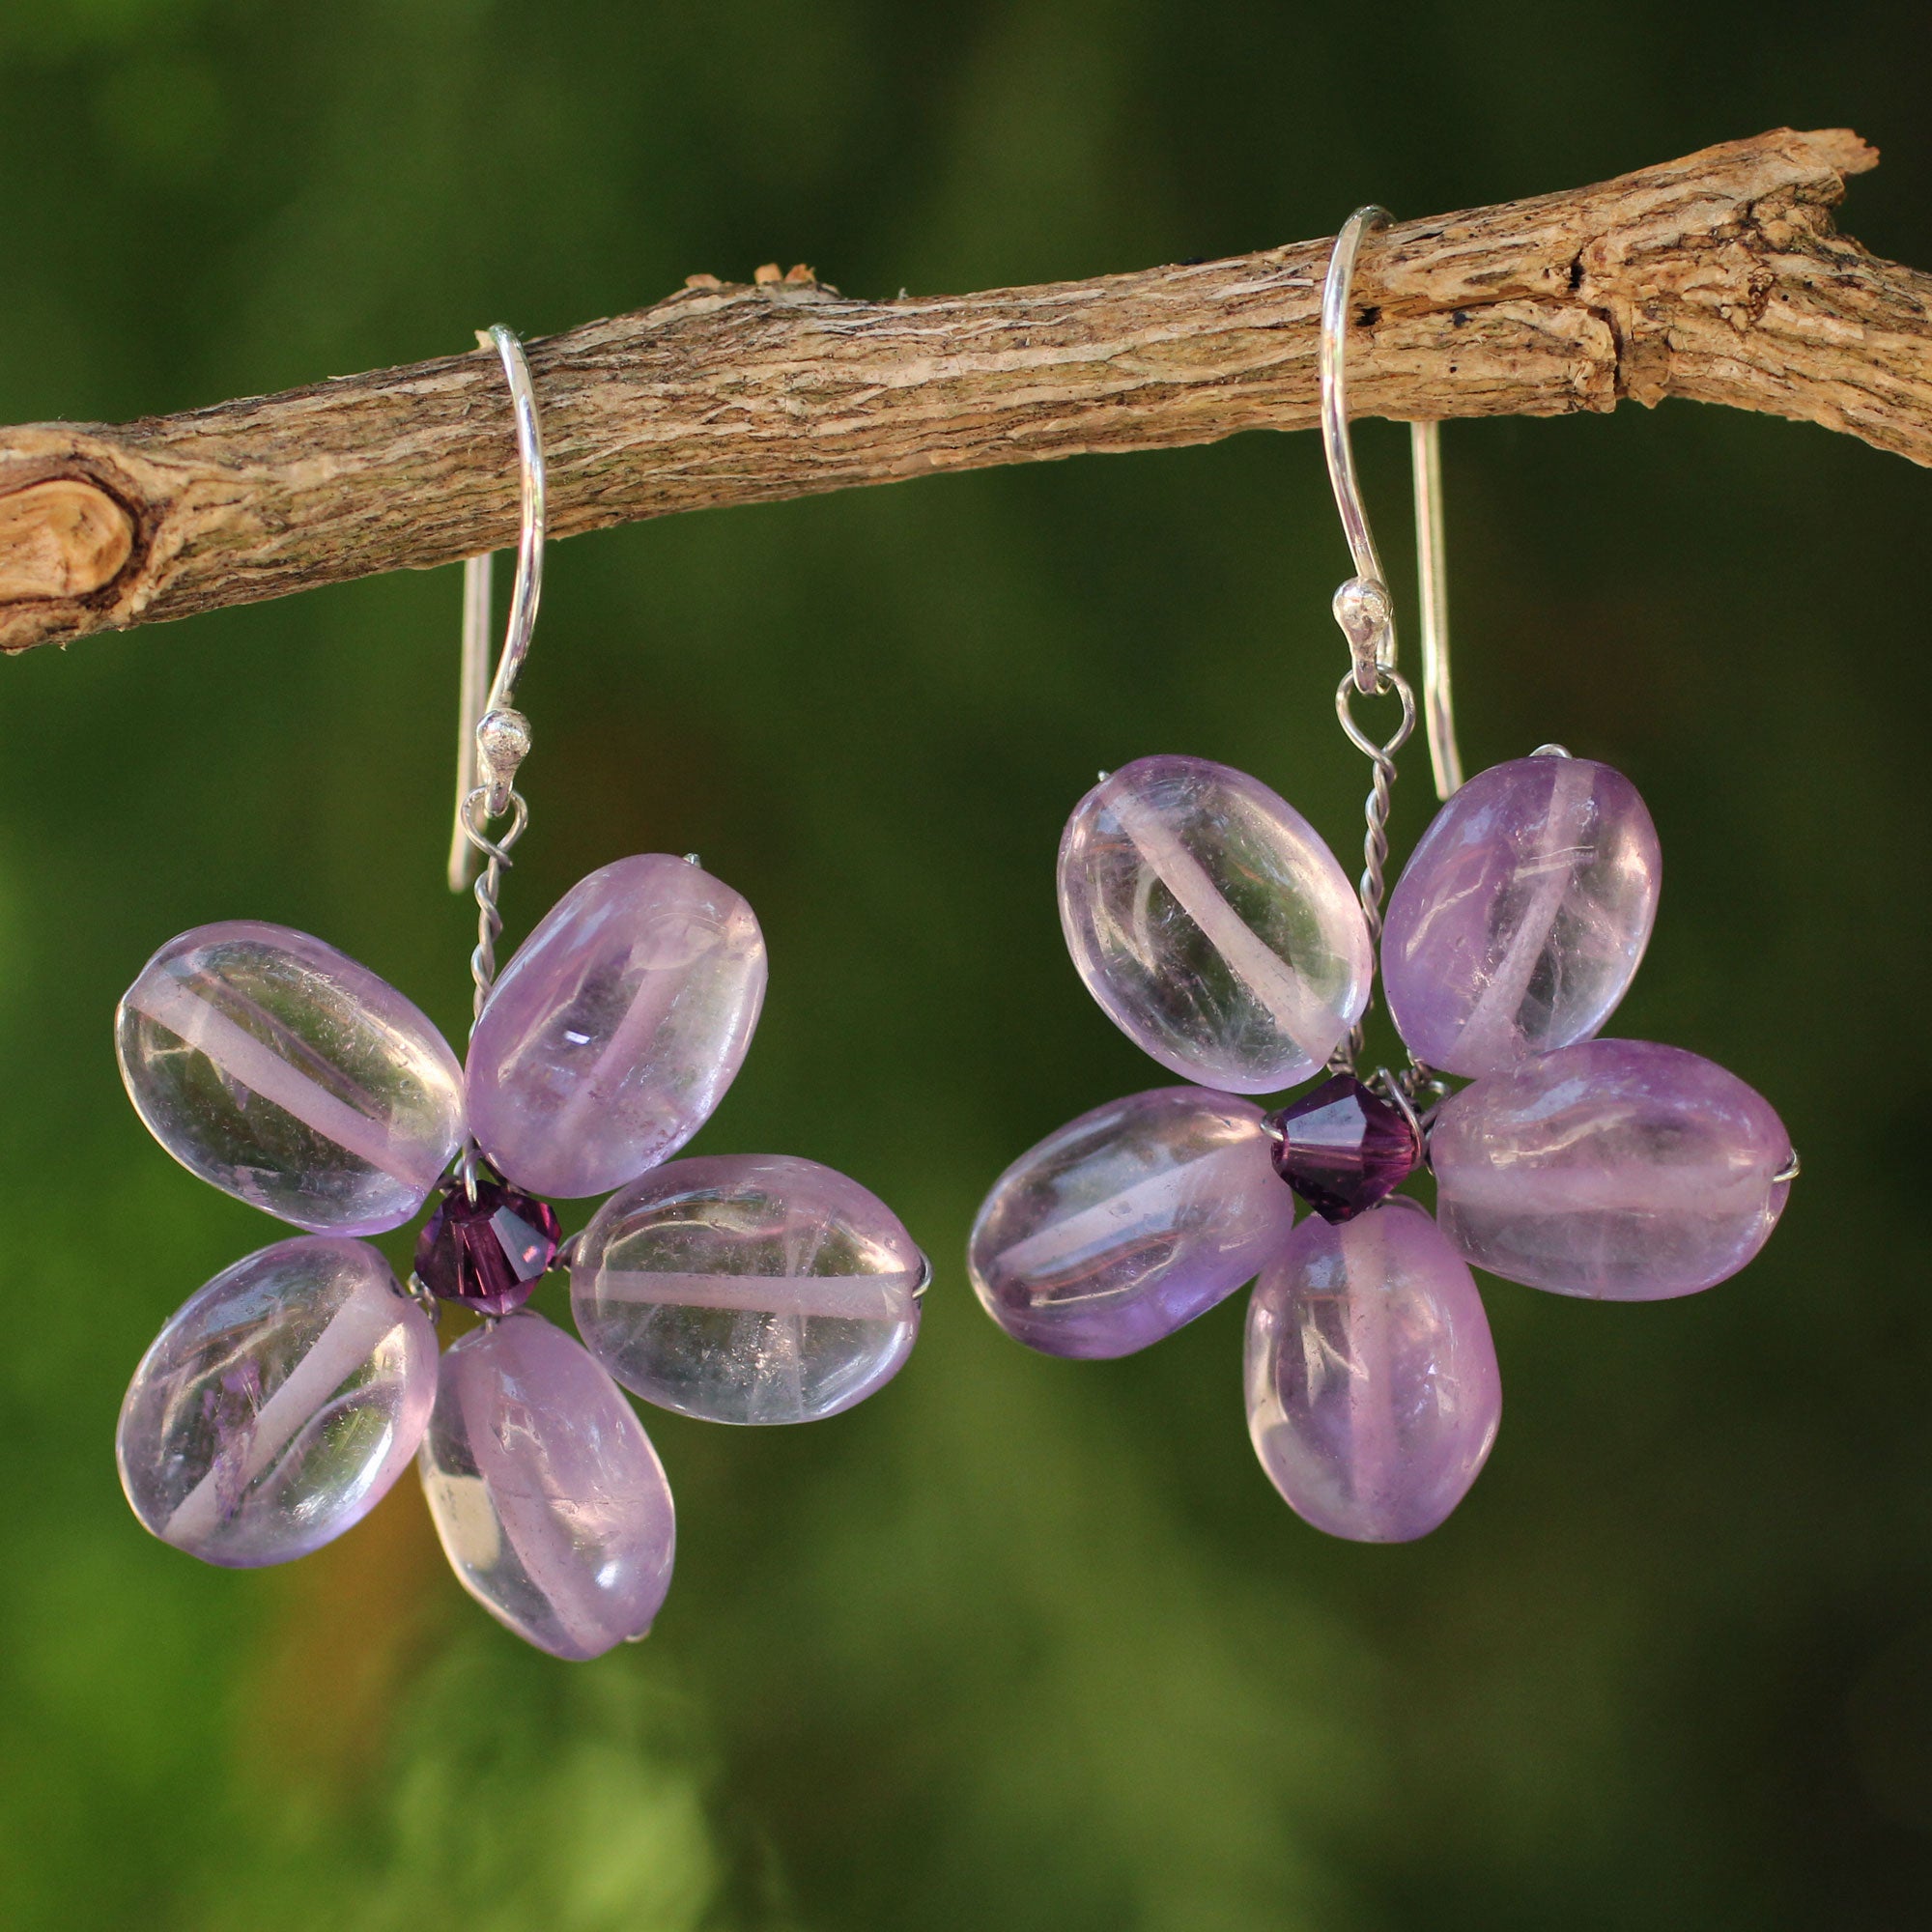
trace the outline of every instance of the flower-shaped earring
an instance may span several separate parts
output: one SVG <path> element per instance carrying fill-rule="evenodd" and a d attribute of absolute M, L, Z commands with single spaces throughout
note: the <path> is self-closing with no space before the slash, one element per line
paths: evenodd
<path fill-rule="evenodd" d="M 1449 700 L 1436 429 L 1414 426 L 1427 732 L 1443 806 L 1380 914 L 1394 759 L 1415 723 L 1415 699 L 1397 670 L 1390 597 L 1353 476 L 1342 364 L 1354 251 L 1381 211 L 1362 210 L 1342 232 L 1324 287 L 1321 378 L 1324 449 L 1357 572 L 1335 598 L 1352 659 L 1336 696 L 1343 727 L 1375 765 L 1358 890 L 1307 821 L 1254 778 L 1204 759 L 1156 755 L 1103 777 L 1071 814 L 1058 858 L 1061 918 L 1077 970 L 1104 1009 L 1147 1053 L 1195 1085 L 1136 1094 L 1088 1113 L 1022 1156 L 993 1186 L 971 1234 L 969 1270 L 983 1306 L 1016 1339 L 1051 1354 L 1098 1358 L 1131 1352 L 1174 1331 L 1259 1274 L 1246 1330 L 1250 1433 L 1264 1469 L 1293 1508 L 1320 1529 L 1362 1541 L 1406 1541 L 1437 1527 L 1466 1492 L 1492 1447 L 1501 1412 L 1496 1355 L 1470 1267 L 1567 1294 L 1632 1300 L 1682 1295 L 1722 1281 L 1755 1256 L 1779 1217 L 1798 1162 L 1773 1108 L 1723 1068 L 1671 1046 L 1597 1038 L 1639 965 L 1656 912 L 1661 860 L 1649 812 L 1621 774 L 1552 746 L 1461 783 Z M 1378 949 L 1389 1012 L 1412 1058 L 1402 1073 L 1356 1074 Z M 1395 696 L 1402 721 L 1380 745 L 1354 723 L 1352 698 Z M 1271 1115 L 1248 1098 L 1297 1085 L 1326 1067 L 1328 1079 Z M 1436 1181 L 1435 1215 L 1394 1190 L 1427 1167 Z M 1294 1226 L 1294 1195 L 1314 1211 Z"/>
<path fill-rule="evenodd" d="M 258 1251 L 213 1278 L 176 1314 L 141 1361 L 122 1408 L 116 1450 L 128 1501 L 155 1535 L 213 1564 L 255 1567 L 307 1554 L 360 1520 L 415 1456 L 433 1517 L 458 1579 L 505 1626 L 556 1656 L 585 1659 L 647 1632 L 668 1588 L 674 1539 L 672 1499 L 659 1460 L 617 1383 L 667 1408 L 732 1424 L 810 1421 L 853 1406 L 895 1374 L 916 1341 L 927 1264 L 892 1211 L 846 1177 L 787 1155 L 668 1159 L 709 1117 L 743 1063 L 767 983 L 766 947 L 749 903 L 688 857 L 625 858 L 578 883 L 496 977 L 500 875 L 528 813 L 513 783 L 530 733 L 509 702 L 536 615 L 544 537 L 543 453 L 527 369 L 515 336 L 491 330 L 515 402 L 525 513 L 509 638 L 481 719 L 490 599 L 486 557 L 466 577 L 465 745 L 452 885 L 467 885 L 470 849 L 481 852 L 475 1014 L 466 1069 L 421 1011 L 374 974 L 316 938 L 247 921 L 199 927 L 161 948 L 123 999 L 116 1046 L 130 1099 L 162 1147 L 206 1180 L 308 1233 Z M 409 1293 L 364 1236 L 400 1226 L 440 1194 L 418 1240 Z M 522 1304 L 559 1260 L 569 1267 L 580 1343 Z M 545 1196 L 582 1197 L 616 1190 L 568 1243 Z M 484 1317 L 439 1359 L 433 1321 L 442 1299 Z"/>

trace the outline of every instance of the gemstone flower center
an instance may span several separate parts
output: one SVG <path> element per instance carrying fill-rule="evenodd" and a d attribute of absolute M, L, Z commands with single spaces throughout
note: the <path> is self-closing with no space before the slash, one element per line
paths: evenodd
<path fill-rule="evenodd" d="M 1272 1156 L 1276 1172 L 1313 1210 L 1330 1223 L 1345 1223 L 1387 1198 L 1420 1164 L 1422 1149 L 1414 1126 L 1399 1107 L 1378 1096 L 1352 1074 L 1338 1074 L 1269 1118 L 1268 1125 L 1276 1137 Z"/>

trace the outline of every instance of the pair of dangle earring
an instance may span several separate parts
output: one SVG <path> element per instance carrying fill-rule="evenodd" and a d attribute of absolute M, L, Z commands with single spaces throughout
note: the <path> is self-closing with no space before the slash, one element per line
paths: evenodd
<path fill-rule="evenodd" d="M 156 952 L 120 1004 L 115 1043 L 129 1098 L 163 1149 L 214 1185 L 306 1232 L 251 1254 L 206 1284 L 169 1321 L 138 1366 L 121 1411 L 116 1451 L 128 1500 L 155 1535 L 210 1563 L 252 1568 L 304 1555 L 366 1516 L 414 1458 L 444 1551 L 463 1585 L 509 1629 L 554 1655 L 582 1660 L 647 1633 L 670 1584 L 675 1513 L 662 1465 L 619 1384 L 667 1409 L 729 1423 L 805 1422 L 852 1406 L 895 1375 L 915 1343 L 928 1266 L 892 1210 L 853 1180 L 789 1155 L 669 1159 L 718 1106 L 749 1048 L 767 982 L 766 946 L 749 903 L 687 855 L 619 859 L 573 887 L 497 975 L 497 895 L 528 809 L 514 784 L 530 730 L 511 700 L 537 616 L 545 533 L 544 453 L 529 372 L 514 334 L 490 330 L 513 398 L 523 491 L 518 565 L 506 643 L 488 694 L 489 558 L 466 567 L 463 755 L 451 885 L 462 891 L 480 853 L 474 1015 L 466 1065 L 403 995 L 326 943 L 281 926 L 238 921 L 188 931 Z M 367 1236 L 402 1226 L 436 1196 L 406 1292 Z M 524 1304 L 554 1264 L 567 1265 L 581 1343 Z M 435 1321 L 440 1302 L 465 1304 L 483 1320 L 439 1356 Z M 611 1196 L 567 1242 L 547 1198 Z"/>
<path fill-rule="evenodd" d="M 1067 945 L 1087 988 L 1131 1039 L 1192 1085 L 1133 1094 L 1079 1118 L 1023 1155 L 993 1186 L 970 1237 L 969 1271 L 986 1312 L 1021 1343 L 1063 1357 L 1116 1357 L 1160 1340 L 1258 1276 L 1245 1332 L 1250 1434 L 1264 1470 L 1291 1506 L 1317 1528 L 1358 1541 L 1407 1541 L 1436 1528 L 1468 1491 L 1495 1441 L 1502 1399 L 1493 1344 L 1471 1267 L 1559 1293 L 1615 1300 L 1660 1299 L 1706 1289 L 1743 1268 L 1773 1232 L 1799 1166 L 1783 1125 L 1766 1100 L 1719 1065 L 1672 1046 L 1598 1037 L 1640 963 L 1656 912 L 1662 864 L 1651 815 L 1622 774 L 1553 746 L 1461 781 L 1450 711 L 1435 426 L 1412 428 L 1423 603 L 1424 707 L 1440 810 L 1381 911 L 1391 783 L 1418 707 L 1396 665 L 1391 600 L 1354 476 L 1343 379 L 1350 285 L 1362 233 L 1388 216 L 1365 208 L 1338 237 L 1323 291 L 1321 376 L 1323 450 L 1356 570 L 1334 602 L 1352 658 L 1336 696 L 1343 728 L 1375 766 L 1358 889 L 1304 817 L 1252 776 L 1197 757 L 1147 756 L 1104 778 L 1074 809 L 1058 854 L 1059 902 Z M 1401 1072 L 1357 1073 L 1378 956 L 1388 1011 L 1411 1057 Z M 1384 744 L 1360 729 L 1350 704 L 1375 696 L 1398 699 L 1402 718 Z M 1294 1087 L 1326 1068 L 1322 1084 L 1268 1114 L 1250 1097 Z M 1433 1169 L 1435 1211 L 1395 1190 Z"/>

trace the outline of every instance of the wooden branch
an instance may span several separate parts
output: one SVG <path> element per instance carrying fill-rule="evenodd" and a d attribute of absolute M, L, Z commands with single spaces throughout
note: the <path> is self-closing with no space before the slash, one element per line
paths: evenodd
<path fill-rule="evenodd" d="M 1224 260 L 1026 289 L 874 302 L 847 298 L 801 270 L 736 287 L 701 275 L 657 306 L 530 345 L 549 450 L 554 535 L 691 508 L 768 500 L 955 469 L 1202 442 L 1252 428 L 1303 428 L 1315 422 L 1318 316 L 1326 240 Z M 1932 276 L 1876 259 L 1831 224 L 1846 177 L 1876 165 L 1876 154 L 1849 131 L 1776 131 L 1587 188 L 1396 226 L 1363 247 L 1350 396 L 1358 412 L 1405 418 L 1562 413 L 1684 396 L 1817 422 L 1932 465 Z M 195 612 L 399 567 L 430 567 L 514 542 L 516 485 L 508 400 L 495 355 L 479 352 L 114 428 L 55 424 L 0 430 L 0 651 Z"/>

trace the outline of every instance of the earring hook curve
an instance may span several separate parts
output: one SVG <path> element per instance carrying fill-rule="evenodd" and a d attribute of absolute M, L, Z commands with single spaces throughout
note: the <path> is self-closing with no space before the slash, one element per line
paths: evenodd
<path fill-rule="evenodd" d="M 1321 433 L 1327 470 L 1356 573 L 1336 591 L 1334 613 L 1350 645 L 1352 685 L 1365 696 L 1387 689 L 1395 670 L 1398 646 L 1393 603 L 1355 469 L 1347 404 L 1346 353 L 1350 301 L 1356 260 L 1363 235 L 1386 227 L 1392 219 L 1387 210 L 1371 203 L 1354 212 L 1337 236 L 1323 284 L 1319 366 Z M 1421 614 L 1422 705 L 1437 798 L 1446 800 L 1462 783 L 1461 759 L 1456 744 L 1450 667 L 1439 427 L 1434 420 L 1409 424 Z"/>
<path fill-rule="evenodd" d="M 515 688 L 528 652 L 540 602 L 547 529 L 547 473 L 542 433 L 527 361 L 520 338 L 504 325 L 477 332 L 479 346 L 496 349 L 511 392 L 520 475 L 520 524 L 516 572 L 503 647 L 492 677 L 488 668 L 493 556 L 488 553 L 465 561 L 456 821 L 447 867 L 450 890 L 461 893 L 469 886 L 477 846 L 469 817 L 479 806 L 483 817 L 497 817 L 511 809 L 516 772 L 531 744 L 528 721 L 513 707 Z"/>
<path fill-rule="evenodd" d="M 1372 530 L 1354 465 L 1346 394 L 1346 349 L 1350 298 L 1357 253 L 1364 232 L 1386 226 L 1391 218 L 1385 209 L 1370 204 L 1352 213 L 1338 234 L 1323 283 L 1319 358 L 1320 412 L 1323 452 L 1333 493 L 1356 573 L 1336 591 L 1335 616 L 1350 645 L 1355 688 L 1366 696 L 1382 688 L 1397 660 L 1394 613 L 1382 562 Z"/>

